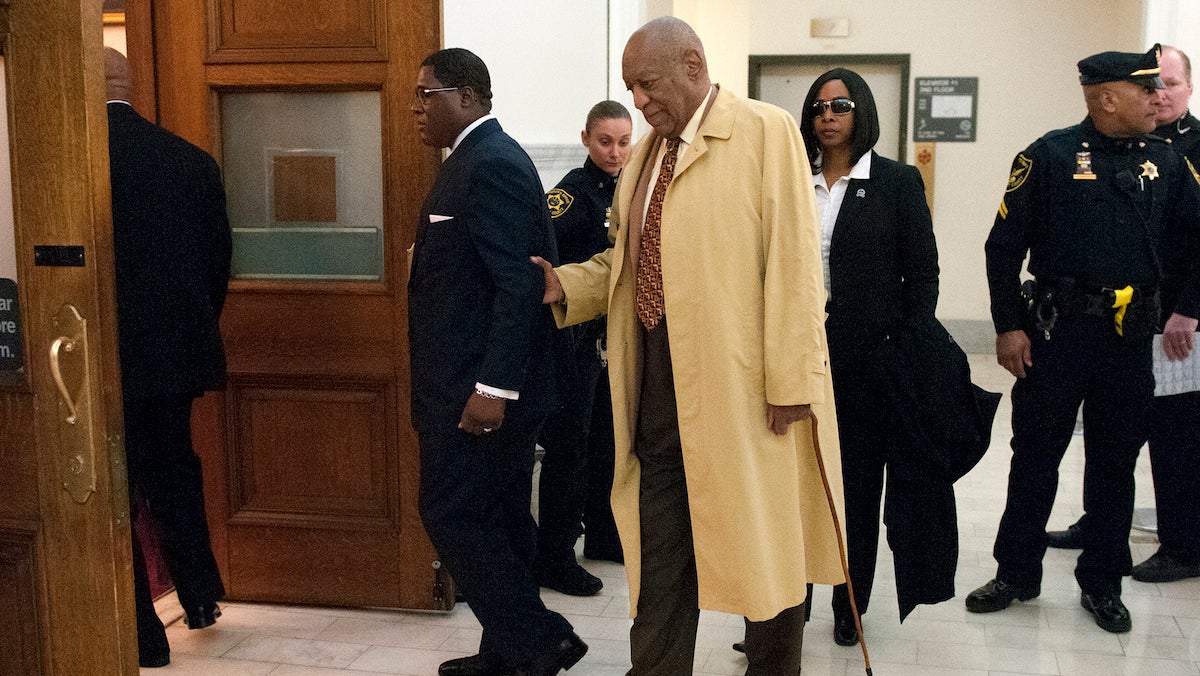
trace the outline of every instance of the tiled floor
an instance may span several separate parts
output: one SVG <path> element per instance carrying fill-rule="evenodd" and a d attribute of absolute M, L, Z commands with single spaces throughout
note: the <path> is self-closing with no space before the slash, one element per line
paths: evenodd
<path fill-rule="evenodd" d="M 990 551 L 1004 503 L 1008 461 L 1009 404 L 1006 396 L 996 420 L 993 446 L 979 466 L 957 484 L 961 551 L 957 581 L 958 597 L 938 606 L 920 606 L 903 625 L 898 622 L 889 553 L 883 543 L 871 613 L 863 618 L 874 674 L 892 676 L 1059 674 L 1066 676 L 1151 675 L 1200 675 L 1200 579 L 1155 585 L 1126 581 L 1123 598 L 1134 618 L 1133 632 L 1121 636 L 1101 631 L 1079 606 L 1079 593 L 1072 576 L 1075 552 L 1049 550 L 1041 597 L 989 616 L 966 613 L 961 597 L 993 576 L 994 566 Z M 431 676 L 443 660 L 476 652 L 481 629 L 468 608 L 461 605 L 449 614 L 279 606 L 229 602 L 215 627 L 190 632 L 179 621 L 168 628 L 173 662 L 165 669 L 143 670 L 143 674 L 329 676 L 384 673 Z M 620 565 L 584 562 L 606 585 L 599 596 L 579 599 L 544 590 L 546 605 L 564 614 L 591 648 L 570 676 L 621 676 L 629 666 L 627 586 Z M 828 587 L 818 587 L 804 648 L 804 674 L 865 674 L 861 651 L 834 645 Z M 743 635 L 740 617 L 705 612 L 702 616 L 695 663 L 697 675 L 743 674 L 746 660 L 729 646 Z M 1081 512 L 1082 444 L 1077 436 L 1063 463 L 1059 496 L 1050 528 L 1064 528 Z M 971 357 L 976 381 L 989 389 L 1007 392 L 1012 380 L 988 357 Z M 1154 506 L 1148 462 L 1144 451 L 1137 470 L 1139 508 Z M 1132 532 L 1134 561 L 1141 561 L 1156 550 L 1154 535 Z"/>

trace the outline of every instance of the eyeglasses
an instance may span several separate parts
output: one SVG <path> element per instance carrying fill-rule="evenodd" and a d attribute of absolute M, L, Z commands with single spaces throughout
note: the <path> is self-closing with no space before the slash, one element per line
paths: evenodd
<path fill-rule="evenodd" d="M 815 117 L 821 116 L 826 109 L 830 109 L 834 115 L 844 115 L 852 112 L 855 107 L 855 103 L 848 98 L 835 98 L 828 101 L 818 99 L 812 103 L 810 110 L 811 115 Z"/>
<path fill-rule="evenodd" d="M 452 87 L 430 88 L 416 87 L 414 91 L 414 102 L 424 105 L 427 101 L 428 96 L 434 93 L 455 91 L 461 88 L 459 87 Z"/>

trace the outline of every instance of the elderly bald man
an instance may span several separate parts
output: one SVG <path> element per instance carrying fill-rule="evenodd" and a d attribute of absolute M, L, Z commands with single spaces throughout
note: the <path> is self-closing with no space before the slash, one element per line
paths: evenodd
<path fill-rule="evenodd" d="M 825 303 L 817 217 L 803 140 L 791 115 L 771 105 L 742 98 L 711 82 L 701 40 L 687 23 L 671 17 L 651 21 L 630 37 L 622 58 L 623 80 L 652 130 L 638 142 L 619 180 L 613 207 L 614 246 L 584 263 L 547 270 L 547 297 L 562 324 L 578 323 L 607 312 L 610 380 L 613 397 L 616 454 L 612 506 L 624 550 L 634 622 L 631 637 L 633 675 L 691 674 L 700 608 L 746 616 L 749 674 L 795 674 L 800 666 L 806 582 L 842 583 L 834 526 L 822 487 L 814 444 L 817 435 L 835 496 L 841 496 L 839 455 L 823 319 Z"/>

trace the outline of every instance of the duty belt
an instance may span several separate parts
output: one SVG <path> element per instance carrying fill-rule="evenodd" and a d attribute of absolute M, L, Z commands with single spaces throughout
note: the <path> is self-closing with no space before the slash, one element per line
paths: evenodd
<path fill-rule="evenodd" d="M 1096 285 L 1079 284 L 1072 279 L 1055 279 L 1048 281 L 1037 281 L 1032 289 L 1023 288 L 1023 292 L 1030 304 L 1036 329 L 1042 332 L 1047 339 L 1059 317 L 1080 313 L 1106 319 L 1112 318 L 1117 334 L 1123 336 L 1126 311 L 1133 306 L 1154 298 L 1156 289 L 1152 286 L 1136 286 L 1129 285 L 1119 288 Z"/>
<path fill-rule="evenodd" d="M 1114 322 L 1114 327 L 1118 335 L 1124 336 L 1123 321 L 1126 311 L 1137 295 L 1140 301 L 1141 296 L 1133 286 L 1128 285 L 1119 289 L 1100 287 L 1094 292 L 1084 291 L 1080 298 L 1084 304 L 1083 313 L 1101 317 L 1106 317 L 1112 314 Z"/>

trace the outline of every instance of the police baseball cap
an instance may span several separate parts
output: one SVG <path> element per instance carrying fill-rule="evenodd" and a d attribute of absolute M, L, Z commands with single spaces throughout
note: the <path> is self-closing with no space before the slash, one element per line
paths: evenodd
<path fill-rule="evenodd" d="M 1161 89 L 1165 87 L 1160 77 L 1159 63 L 1162 47 L 1156 43 L 1146 54 L 1109 51 L 1090 56 L 1078 62 L 1081 85 L 1091 85 L 1116 81 L 1128 81 L 1141 86 L 1149 86 Z"/>

